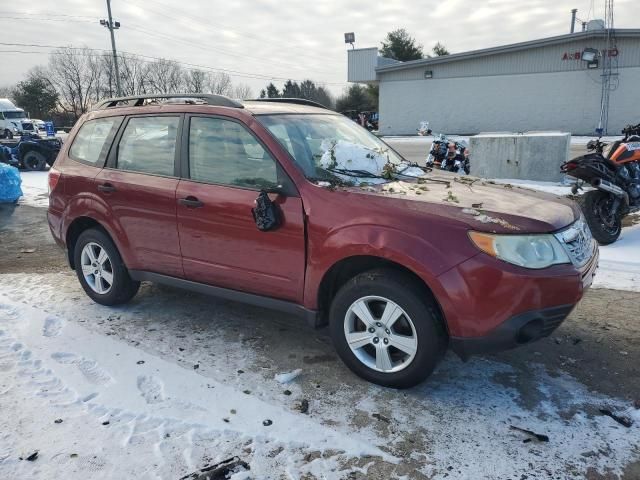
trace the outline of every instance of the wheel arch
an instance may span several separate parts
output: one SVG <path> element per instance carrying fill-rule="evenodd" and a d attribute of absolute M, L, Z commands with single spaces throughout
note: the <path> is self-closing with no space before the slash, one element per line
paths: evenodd
<path fill-rule="evenodd" d="M 73 220 L 73 221 L 67 228 L 65 236 L 65 242 L 67 249 L 67 255 L 70 268 L 75 270 L 75 261 L 74 256 L 75 246 L 80 235 L 85 231 L 92 228 L 96 228 L 102 231 L 115 243 L 114 239 L 103 225 L 92 217 L 82 216 Z"/>
<path fill-rule="evenodd" d="M 318 292 L 319 324 L 324 325 L 328 323 L 328 312 L 331 301 L 340 288 L 348 281 L 359 274 L 374 269 L 385 268 L 397 271 L 407 275 L 418 288 L 432 299 L 437 309 L 437 313 L 445 332 L 448 332 L 446 318 L 443 310 L 433 290 L 422 277 L 409 268 L 401 264 L 383 257 L 372 255 L 354 255 L 340 259 L 336 262 L 325 272 L 319 285 Z"/>

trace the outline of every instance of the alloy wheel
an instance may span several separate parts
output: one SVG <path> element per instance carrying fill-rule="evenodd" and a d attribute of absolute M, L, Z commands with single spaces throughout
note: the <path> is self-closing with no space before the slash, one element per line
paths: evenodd
<path fill-rule="evenodd" d="M 378 296 L 367 296 L 357 300 L 348 308 L 344 321 L 344 330 L 345 338 L 349 347 L 358 360 L 368 367 L 379 372 L 388 373 L 401 371 L 409 365 L 416 355 L 418 347 L 417 333 L 413 322 L 407 313 L 397 304 L 389 299 Z"/>
<path fill-rule="evenodd" d="M 105 249 L 95 242 L 85 244 L 81 254 L 81 265 L 82 273 L 86 282 L 93 291 L 102 295 L 106 294 L 111 290 L 114 280 L 113 266 L 109 257 Z"/>

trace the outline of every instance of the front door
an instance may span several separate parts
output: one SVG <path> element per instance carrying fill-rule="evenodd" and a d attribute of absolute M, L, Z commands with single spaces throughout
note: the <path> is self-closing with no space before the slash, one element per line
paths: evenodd
<path fill-rule="evenodd" d="M 188 176 L 180 181 L 176 192 L 178 225 L 185 278 L 194 281 L 290 301 L 302 301 L 305 261 L 305 246 L 303 208 L 301 200 L 294 191 L 287 194 L 269 194 L 273 201 L 279 206 L 282 223 L 276 230 L 264 232 L 257 229 L 252 213 L 255 201 L 261 189 L 274 187 L 282 183 L 284 174 L 268 151 L 244 125 L 234 120 L 220 117 L 192 116 L 184 121 L 190 126 L 183 155 L 188 160 Z"/>
<path fill-rule="evenodd" d="M 111 152 L 107 165 L 96 178 L 94 183 L 98 194 L 104 200 L 103 204 L 111 211 L 105 214 L 114 218 L 113 228 L 116 232 L 129 268 L 133 270 L 141 270 L 183 278 L 183 272 L 176 221 L 176 190 L 179 181 L 177 177 L 178 135 L 181 117 L 175 116 L 135 116 L 128 119 L 120 136 Z"/>

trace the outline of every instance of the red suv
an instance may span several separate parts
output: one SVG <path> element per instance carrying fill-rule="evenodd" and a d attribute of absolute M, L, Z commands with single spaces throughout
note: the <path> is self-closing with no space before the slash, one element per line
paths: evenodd
<path fill-rule="evenodd" d="M 48 219 L 53 238 L 68 251 L 68 259 L 87 295 L 106 306 L 127 302 L 136 294 L 141 281 L 159 282 L 303 316 L 315 326 L 328 323 L 337 353 L 356 374 L 374 383 L 401 388 L 417 384 L 431 373 L 449 345 L 461 357 L 523 345 L 550 334 L 569 314 L 590 284 L 597 266 L 598 249 L 576 205 L 570 200 L 468 177 L 441 174 L 407 175 L 407 162 L 383 142 L 347 118 L 305 100 L 266 100 L 238 102 L 221 96 L 184 94 L 107 100 L 82 117 L 69 136 L 49 176 L 50 200 Z M 386 159 L 381 172 L 363 171 L 360 160 L 376 161 Z"/>

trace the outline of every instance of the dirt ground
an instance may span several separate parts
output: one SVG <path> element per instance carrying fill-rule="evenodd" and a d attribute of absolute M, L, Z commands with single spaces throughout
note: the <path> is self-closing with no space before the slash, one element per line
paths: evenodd
<path fill-rule="evenodd" d="M 539 375 L 535 372 L 542 366 L 551 378 L 561 379 L 567 373 L 592 391 L 631 402 L 640 408 L 640 330 L 638 324 L 639 293 L 591 288 L 573 313 L 551 337 L 524 348 L 480 358 L 471 363 L 470 372 L 478 371 L 484 361 L 508 364 L 512 370 L 492 374 L 491 382 L 517 391 L 519 404 L 525 409 L 532 409 L 549 400 L 541 392 Z M 191 324 L 198 324 L 193 334 L 199 336 L 207 327 L 203 316 L 213 301 L 226 315 L 222 327 L 223 334 L 237 339 L 238 332 L 243 331 L 239 347 L 249 346 L 260 354 L 257 369 L 281 371 L 289 371 L 302 365 L 313 370 L 313 375 L 302 382 L 302 392 L 315 404 L 326 401 L 335 392 L 346 386 L 353 389 L 353 395 L 366 396 L 370 386 L 356 378 L 342 365 L 333 350 L 326 329 L 310 330 L 297 319 L 264 313 L 255 308 L 223 302 L 165 287 L 148 285 L 135 300 L 135 317 L 99 322 L 91 327 L 128 342 L 144 342 L 151 333 L 150 323 L 170 321 L 166 319 L 149 319 L 144 316 L 144 305 L 151 301 L 167 304 L 168 316 L 188 314 L 189 322 L 173 332 L 188 345 Z M 0 273 L 50 274 L 45 278 L 59 278 L 61 294 L 84 299 L 73 273 L 69 271 L 64 254 L 53 242 L 46 223 L 45 209 L 26 206 L 9 207 L 0 205 Z M 449 353 L 446 363 L 426 384 L 408 393 L 399 393 L 382 389 L 381 398 L 397 399 L 399 395 L 410 398 L 449 381 L 448 376 L 467 367 Z M 403 432 L 406 438 L 398 453 L 408 459 L 403 468 L 394 467 L 395 474 L 407 473 L 410 478 L 430 478 L 415 474 L 419 460 L 416 451 L 428 450 L 423 438 L 414 438 L 415 433 Z M 381 435 L 400 435 L 391 425 L 373 420 L 365 413 L 359 413 L 350 421 L 357 426 L 379 429 Z M 640 479 L 640 461 L 626 465 L 623 477 L 589 471 L 587 479 Z M 390 466 L 382 464 L 375 476 L 370 471 L 366 478 L 384 478 Z M 216 367 L 233 371 L 233 358 L 228 366 L 226 361 Z M 25 285 L 25 294 L 29 297 L 29 285 Z M 570 422 L 572 412 L 564 412 Z M 332 420 L 324 418 L 325 425 Z M 351 478 L 363 478 L 355 474 Z M 528 478 L 551 478 L 534 476 Z"/>

